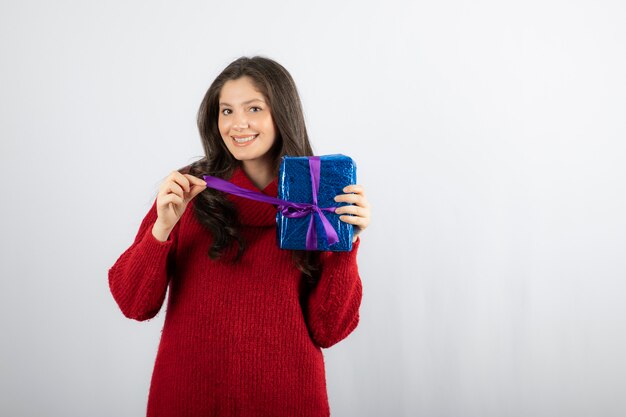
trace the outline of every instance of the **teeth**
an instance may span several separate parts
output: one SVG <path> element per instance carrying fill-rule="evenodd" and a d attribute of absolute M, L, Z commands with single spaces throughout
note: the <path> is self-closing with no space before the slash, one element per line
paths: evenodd
<path fill-rule="evenodd" d="M 232 138 L 238 143 L 243 143 L 248 142 L 252 140 L 257 136 L 255 135 L 244 138 Z"/>

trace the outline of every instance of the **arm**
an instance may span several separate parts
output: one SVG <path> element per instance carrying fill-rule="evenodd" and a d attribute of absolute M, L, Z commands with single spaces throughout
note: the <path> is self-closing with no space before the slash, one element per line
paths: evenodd
<path fill-rule="evenodd" d="M 356 327 L 359 321 L 359 311 L 362 295 L 362 285 L 357 266 L 356 257 L 360 242 L 359 238 L 353 245 L 352 252 L 327 252 L 321 253 L 321 277 L 315 288 L 310 293 L 307 300 L 305 313 L 310 333 L 313 340 L 320 347 L 327 348 L 346 338 Z"/>
<path fill-rule="evenodd" d="M 355 226 L 355 235 L 351 252 L 329 252 L 321 253 L 321 276 L 320 280 L 309 296 L 306 308 L 306 315 L 310 333 L 314 342 L 321 347 L 327 348 L 344 339 L 356 328 L 359 320 L 359 311 L 362 295 L 362 285 L 358 272 L 356 256 L 360 242 L 358 235 L 369 225 L 371 214 L 370 205 L 365 195 L 364 187 L 360 185 L 348 185 L 343 190 L 344 194 L 335 197 L 335 201 L 350 203 L 337 209 L 336 214 L 342 214 L 339 219 Z"/>
<path fill-rule="evenodd" d="M 206 188 L 206 183 L 198 178 L 173 170 L 161 185 L 155 202 L 143 221 L 133 244 L 120 257 L 109 271 L 109 284 L 112 295 L 126 317 L 142 321 L 154 317 L 160 309 L 165 297 L 170 275 L 173 270 L 174 256 L 179 227 L 179 221 L 191 200 Z"/>
<path fill-rule="evenodd" d="M 169 280 L 169 273 L 172 269 L 173 263 L 173 255 L 179 227 L 175 226 L 166 241 L 162 242 L 155 238 L 152 232 L 153 227 L 157 219 L 156 201 L 142 222 L 137 235 L 133 243 L 118 259 L 108 272 L 110 290 L 115 300 L 126 317 L 140 321 L 152 318 L 159 312 L 164 300 Z"/>

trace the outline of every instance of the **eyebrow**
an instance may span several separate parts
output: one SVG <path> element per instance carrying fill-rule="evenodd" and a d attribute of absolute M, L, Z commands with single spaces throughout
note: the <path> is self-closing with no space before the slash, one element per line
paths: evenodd
<path fill-rule="evenodd" d="M 263 99 L 255 98 L 242 103 L 240 104 L 245 105 L 246 105 L 251 103 L 257 101 L 264 103 L 266 102 Z M 219 105 L 222 106 L 232 106 L 231 104 L 224 102 L 220 102 Z"/>

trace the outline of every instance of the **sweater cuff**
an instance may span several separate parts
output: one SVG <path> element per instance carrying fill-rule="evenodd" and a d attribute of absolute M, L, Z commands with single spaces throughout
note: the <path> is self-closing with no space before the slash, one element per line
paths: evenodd
<path fill-rule="evenodd" d="M 353 245 L 351 251 L 331 252 L 323 252 L 321 257 L 322 271 L 322 275 L 312 296 L 315 304 L 319 306 L 320 311 L 326 311 L 341 308 L 336 304 L 341 304 L 343 299 L 354 290 L 354 287 L 359 279 L 357 261 L 356 259 L 360 242 L 360 237 Z"/>
<path fill-rule="evenodd" d="M 148 227 L 141 241 L 137 246 L 136 250 L 144 254 L 148 263 L 153 269 L 157 270 L 165 264 L 167 256 L 173 244 L 172 236 L 170 235 L 166 241 L 162 242 L 155 238 L 152 232 L 152 227 Z"/>

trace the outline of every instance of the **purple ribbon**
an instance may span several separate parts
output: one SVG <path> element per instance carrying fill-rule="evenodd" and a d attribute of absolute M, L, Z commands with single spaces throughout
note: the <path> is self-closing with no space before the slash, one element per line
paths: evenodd
<path fill-rule="evenodd" d="M 306 239 L 306 250 L 317 250 L 317 235 L 315 223 L 317 218 L 321 221 L 326 240 L 329 246 L 339 241 L 337 233 L 323 213 L 323 211 L 334 212 L 337 207 L 320 208 L 318 205 L 318 192 L 320 180 L 320 170 L 321 162 L 319 157 L 315 156 L 308 157 L 311 178 L 312 190 L 312 199 L 313 203 L 297 203 L 283 200 L 237 186 L 225 180 L 215 177 L 207 175 L 203 177 L 208 187 L 212 188 L 245 198 L 261 202 L 277 205 L 282 215 L 288 218 L 301 218 L 310 215 L 310 219 Z"/>

